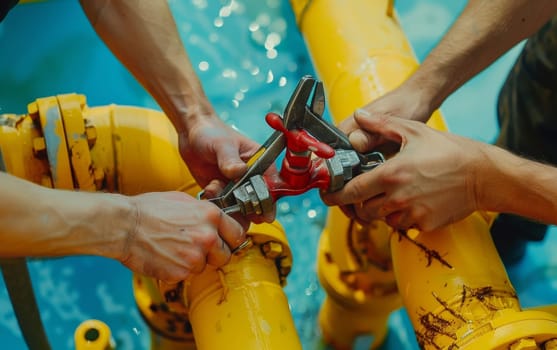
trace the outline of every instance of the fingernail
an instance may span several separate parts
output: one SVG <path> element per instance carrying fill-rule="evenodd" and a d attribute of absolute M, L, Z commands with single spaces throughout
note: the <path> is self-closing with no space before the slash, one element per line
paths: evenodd
<path fill-rule="evenodd" d="M 362 109 L 358 109 L 355 111 L 355 115 L 365 117 L 370 117 L 371 115 L 368 110 Z"/>
<path fill-rule="evenodd" d="M 364 145 L 367 143 L 367 136 L 362 130 L 358 129 L 349 134 L 349 138 L 350 142 L 355 146 L 359 146 Z"/>

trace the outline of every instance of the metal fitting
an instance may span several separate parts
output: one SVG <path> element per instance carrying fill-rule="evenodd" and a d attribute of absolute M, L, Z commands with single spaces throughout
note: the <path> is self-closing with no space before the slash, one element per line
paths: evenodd
<path fill-rule="evenodd" d="M 273 241 L 268 241 L 270 242 L 266 242 L 261 245 L 261 249 L 266 258 L 273 259 L 275 259 L 279 257 L 283 252 L 283 248 L 281 243 Z"/>
<path fill-rule="evenodd" d="M 273 200 L 270 194 L 269 189 L 261 175 L 257 175 L 250 178 L 250 180 L 232 192 L 238 206 L 239 211 L 245 216 L 253 214 L 262 215 L 273 211 Z"/>

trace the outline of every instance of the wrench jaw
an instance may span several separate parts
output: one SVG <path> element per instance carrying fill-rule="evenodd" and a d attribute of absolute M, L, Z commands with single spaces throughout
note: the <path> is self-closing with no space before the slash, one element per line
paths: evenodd
<path fill-rule="evenodd" d="M 307 108 L 307 102 L 313 92 L 316 81 L 313 77 L 306 75 L 300 79 L 285 108 L 283 116 L 286 129 L 291 130 L 303 128 Z M 322 99 L 322 107 L 321 114 L 324 111 L 325 99 L 323 92 Z M 318 112 L 319 110 L 319 102 L 315 104 Z M 314 96 L 314 101 L 315 99 L 315 93 Z"/>

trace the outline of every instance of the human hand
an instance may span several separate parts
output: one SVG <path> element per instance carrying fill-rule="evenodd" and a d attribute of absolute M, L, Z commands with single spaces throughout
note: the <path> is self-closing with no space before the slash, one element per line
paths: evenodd
<path fill-rule="evenodd" d="M 388 224 L 397 229 L 405 229 L 414 227 L 427 232 L 464 218 L 477 209 L 476 176 L 477 170 L 486 159 L 480 143 L 452 134 L 435 130 L 420 122 L 384 116 L 380 117 L 369 116 L 364 118 L 356 115 L 356 122 L 365 132 L 375 133 L 386 139 L 400 144 L 400 152 L 380 166 L 351 180 L 343 189 L 335 193 L 322 195 L 324 201 L 329 205 L 341 205 L 347 215 L 365 224 L 374 219 L 385 218 Z"/>
<path fill-rule="evenodd" d="M 132 270 L 169 283 L 174 283 L 186 279 L 194 274 L 202 272 L 207 264 L 218 267 L 228 263 L 232 250 L 246 240 L 244 228 L 214 205 L 206 201 L 199 201 L 181 192 L 162 192 L 160 193 L 148 193 L 130 197 L 131 202 L 136 209 L 135 227 L 127 236 L 123 251 L 119 259 L 123 264 Z"/>
<path fill-rule="evenodd" d="M 237 179 L 244 174 L 247 169 L 247 161 L 259 148 L 259 144 L 249 139 L 225 124 L 217 117 L 208 117 L 201 119 L 184 132 L 179 134 L 180 151 L 190 171 L 196 180 L 204 189 L 204 198 L 215 198 L 229 181 Z M 254 223 L 271 222 L 275 219 L 275 210 L 260 217 L 255 215 L 246 218 Z M 240 215 L 232 216 L 245 225 L 246 219 Z M 277 173 L 276 168 L 273 164 L 267 171 Z"/>
<path fill-rule="evenodd" d="M 423 91 L 415 87 L 413 81 L 406 81 L 403 85 L 391 91 L 359 109 L 355 111 L 353 115 L 341 122 L 338 127 L 349 136 L 349 139 L 355 149 L 360 152 L 366 152 L 376 148 L 389 142 L 380 135 L 362 130 L 356 121 L 356 117 L 365 117 L 370 115 L 376 117 L 396 117 L 425 122 L 429 119 L 435 108 L 431 107 L 432 103 Z"/>
<path fill-rule="evenodd" d="M 249 139 L 227 125 L 216 116 L 206 116 L 197 119 L 198 121 L 185 130 L 179 133 L 179 144 L 180 152 L 194 178 L 201 187 L 205 187 L 215 180 L 225 183 L 241 176 L 247 169 L 246 161 L 255 153 L 259 146 L 256 142 Z M 208 195 L 212 194 L 213 186 L 205 189 Z"/>

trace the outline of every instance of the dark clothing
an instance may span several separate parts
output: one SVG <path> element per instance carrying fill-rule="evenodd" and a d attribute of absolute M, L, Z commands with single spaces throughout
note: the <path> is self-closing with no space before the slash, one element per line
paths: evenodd
<path fill-rule="evenodd" d="M 8 12 L 17 4 L 19 0 L 1 0 L 0 3 L 0 22 L 4 19 Z"/>
<path fill-rule="evenodd" d="M 500 92 L 498 104 L 498 119 L 501 130 L 496 144 L 514 153 L 534 160 L 557 165 L 557 17 L 554 17 L 526 42 L 524 47 Z M 496 220 L 492 228 L 492 236 L 503 260 L 507 265 L 518 261 L 525 254 L 525 246 L 528 241 L 539 241 L 544 239 L 547 228 L 544 224 L 536 223 L 526 219 L 502 213 Z M 508 200 L 517 200 L 515 197 Z"/>

